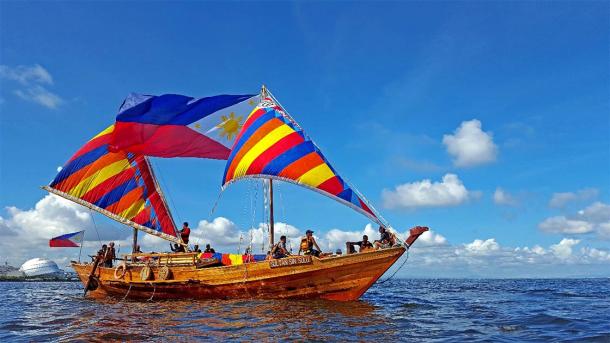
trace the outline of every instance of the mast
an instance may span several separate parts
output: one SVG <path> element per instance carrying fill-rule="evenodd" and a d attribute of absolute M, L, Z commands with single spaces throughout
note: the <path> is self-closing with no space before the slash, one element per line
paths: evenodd
<path fill-rule="evenodd" d="M 269 244 L 270 248 L 275 244 L 274 241 L 274 215 L 273 194 L 273 180 L 269 178 L 269 201 L 270 199 L 269 206 Z"/>
<path fill-rule="evenodd" d="M 138 238 L 138 231 L 135 227 L 133 230 L 133 240 L 132 249 L 132 253 L 136 253 L 137 242 Z"/>
<path fill-rule="evenodd" d="M 269 248 L 271 249 L 275 243 L 274 238 L 274 215 L 273 192 L 273 182 L 272 178 L 269 178 Z M 261 95 L 261 101 L 269 95 L 265 85 L 262 85 L 261 90 L 260 97 Z"/>

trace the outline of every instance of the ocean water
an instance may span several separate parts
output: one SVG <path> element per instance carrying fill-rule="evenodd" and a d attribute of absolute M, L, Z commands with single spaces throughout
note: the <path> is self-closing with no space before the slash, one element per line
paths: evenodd
<path fill-rule="evenodd" d="M 0 282 L 0 341 L 97 341 L 120 340 L 153 341 L 221 341 L 227 340 L 250 341 L 387 341 L 493 341 L 497 342 L 534 341 L 575 341 L 610 342 L 610 279 L 504 280 L 417 279 L 413 280 L 395 280 L 375 285 L 357 302 L 262 300 L 149 301 L 134 302 L 117 299 L 95 300 L 83 298 L 81 283 L 24 283 Z"/>

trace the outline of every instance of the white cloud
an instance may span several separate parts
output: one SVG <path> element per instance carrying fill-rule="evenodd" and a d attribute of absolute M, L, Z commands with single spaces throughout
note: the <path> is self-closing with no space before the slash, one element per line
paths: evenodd
<path fill-rule="evenodd" d="M 54 109 L 61 105 L 64 101 L 61 97 L 47 89 L 46 86 L 52 86 L 54 82 L 50 73 L 42 66 L 36 64 L 32 66 L 23 66 L 11 67 L 4 65 L 0 65 L 0 78 L 15 81 L 20 85 L 20 88 L 13 90 L 13 93 L 20 98 L 27 101 L 33 102 L 48 108 Z"/>
<path fill-rule="evenodd" d="M 434 246 L 439 246 L 446 245 L 447 241 L 445 237 L 439 234 L 434 232 L 432 229 L 423 233 L 418 239 L 415 244 L 429 247 Z M 402 239 L 405 239 L 409 236 L 407 231 L 402 237 Z"/>
<path fill-rule="evenodd" d="M 14 94 L 24 100 L 36 103 L 48 108 L 54 109 L 63 103 L 63 100 L 57 95 L 51 92 L 44 87 L 38 85 L 34 85 L 24 90 L 19 89 L 14 91 Z"/>
<path fill-rule="evenodd" d="M 538 225 L 540 230 L 551 233 L 572 234 L 570 235 L 585 234 L 594 232 L 602 239 L 610 239 L 610 205 L 600 202 L 596 202 L 574 214 L 567 216 L 555 216 L 546 219 Z"/>
<path fill-rule="evenodd" d="M 594 198 L 598 195 L 599 191 L 594 188 L 588 188 L 573 192 L 562 192 L 554 193 L 550 201 L 549 202 L 549 206 L 553 208 L 562 208 L 571 202 L 588 200 Z"/>
<path fill-rule="evenodd" d="M 491 238 L 486 240 L 476 239 L 472 242 L 464 245 L 465 251 L 472 254 L 481 255 L 486 255 L 491 253 L 500 249 L 499 245 L 494 238 Z"/>
<path fill-rule="evenodd" d="M 455 130 L 453 135 L 443 135 L 443 143 L 446 147 L 448 152 L 453 158 L 454 165 L 460 167 L 469 167 L 483 164 L 495 161 L 498 153 L 498 149 L 496 145 L 493 141 L 493 136 L 491 132 L 485 132 L 481 130 L 482 123 L 478 119 L 474 119 L 469 121 L 465 121 Z"/>
<path fill-rule="evenodd" d="M 543 231 L 551 233 L 576 234 L 580 234 L 587 233 L 593 231 L 593 224 L 583 220 L 578 220 L 568 219 L 564 216 L 557 216 L 545 219 L 542 223 L 539 224 L 539 228 Z"/>
<path fill-rule="evenodd" d="M 559 258 L 564 260 L 570 258 L 572 255 L 572 247 L 580 243 L 580 240 L 564 238 L 557 244 L 550 246 L 550 250 Z"/>
<path fill-rule="evenodd" d="M 494 203 L 501 205 L 514 206 L 518 204 L 518 202 L 516 198 L 501 188 L 499 186 L 495 191 L 493 197 Z"/>
<path fill-rule="evenodd" d="M 106 225 L 102 220 L 98 221 L 96 227 L 89 210 L 79 205 L 54 195 L 49 194 L 37 202 L 33 209 L 23 210 L 16 207 L 7 207 L 5 212 L 9 215 L 5 218 L 0 217 L 0 259 L 19 264 L 30 258 L 37 257 L 46 257 L 60 259 L 68 255 L 73 259 L 78 258 L 78 249 L 53 249 L 48 247 L 48 240 L 56 236 L 85 229 L 85 240 L 91 240 L 86 246 L 99 248 L 97 230 L 102 240 L 115 240 L 128 232 Z"/>
<path fill-rule="evenodd" d="M 13 68 L 5 65 L 0 65 L 0 78 L 4 78 L 10 80 L 16 81 L 21 84 L 25 86 L 32 84 L 42 84 L 53 85 L 53 79 L 49 72 L 45 68 L 38 64 L 36 64 L 32 66 L 25 66 L 21 65 Z"/>
<path fill-rule="evenodd" d="M 456 206 L 466 202 L 471 198 L 476 195 L 466 189 L 466 188 L 456 174 L 447 174 L 443 177 L 442 182 L 432 182 L 428 179 L 411 183 L 407 183 L 396 186 L 394 191 L 384 189 L 382 192 L 383 205 L 387 208 L 393 209 L 402 208 L 407 209 L 411 208 L 424 207 Z"/>

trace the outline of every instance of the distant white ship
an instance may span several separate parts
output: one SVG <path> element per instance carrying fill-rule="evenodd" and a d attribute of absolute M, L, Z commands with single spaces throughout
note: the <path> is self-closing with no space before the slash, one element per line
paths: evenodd
<path fill-rule="evenodd" d="M 46 276 L 63 276 L 63 271 L 59 269 L 56 263 L 52 261 L 39 258 L 35 258 L 27 261 L 21 266 L 19 270 L 24 273 L 27 277 Z"/>

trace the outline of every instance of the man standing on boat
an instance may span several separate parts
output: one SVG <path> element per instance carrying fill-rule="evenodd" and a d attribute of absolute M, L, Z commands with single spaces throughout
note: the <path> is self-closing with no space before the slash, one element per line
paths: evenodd
<path fill-rule="evenodd" d="M 310 230 L 306 230 L 306 236 L 304 236 L 301 240 L 301 242 L 299 252 L 303 251 L 304 255 L 311 255 L 316 256 L 316 257 L 320 255 L 321 250 L 317 244 L 314 237 L 313 236 L 314 231 Z M 313 248 L 315 247 L 316 249 Z"/>
<path fill-rule="evenodd" d="M 191 230 L 190 230 L 188 222 L 184 222 L 183 224 L 183 228 L 180 231 L 181 238 L 183 242 L 183 243 L 188 244 Z"/>
<path fill-rule="evenodd" d="M 105 252 L 104 257 L 104 266 L 108 268 L 112 268 L 113 264 L 113 260 L 115 259 L 116 255 L 114 246 L 114 242 L 110 242 Z"/>

